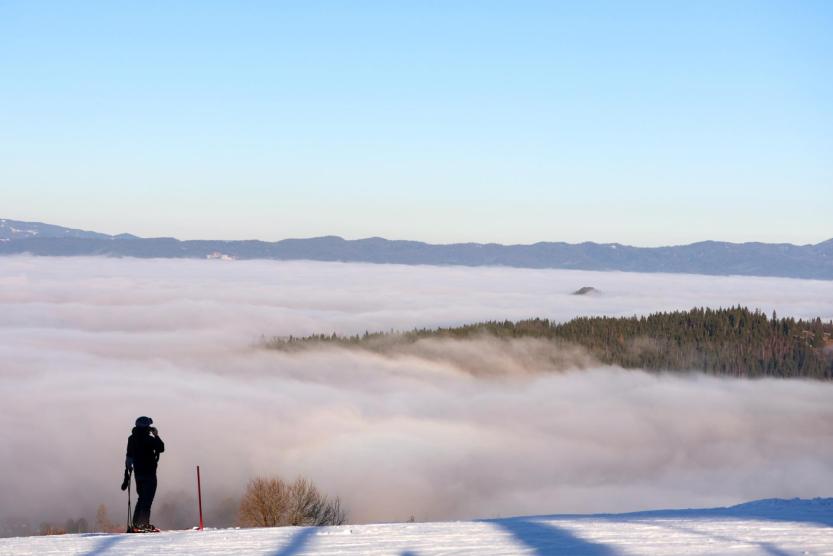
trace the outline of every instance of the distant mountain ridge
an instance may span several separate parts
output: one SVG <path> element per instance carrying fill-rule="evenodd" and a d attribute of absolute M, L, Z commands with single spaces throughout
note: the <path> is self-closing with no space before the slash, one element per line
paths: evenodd
<path fill-rule="evenodd" d="M 75 229 L 54 225 L 36 222 L 27 222 L 4 219 L 0 219 L 0 241 L 5 241 L 38 238 L 48 238 L 52 239 L 61 238 L 88 239 L 141 239 L 131 234 L 121 234 L 114 236 L 97 232 Z"/>
<path fill-rule="evenodd" d="M 40 223 L 0 219 L 0 255 L 28 254 L 48 256 L 98 256 L 155 258 L 204 258 L 300 260 L 439 265 L 490 266 L 643 272 L 770 276 L 833 280 L 833 238 L 814 245 L 804 245 L 705 241 L 686 245 L 658 247 L 636 247 L 620 244 L 545 242 L 522 245 L 483 244 L 479 243 L 431 244 L 416 241 L 392 240 L 376 237 L 354 240 L 331 236 L 270 242 L 255 240 L 224 241 L 220 240 L 178 240 L 174 238 L 142 238 L 129 234 L 110 235 Z"/>

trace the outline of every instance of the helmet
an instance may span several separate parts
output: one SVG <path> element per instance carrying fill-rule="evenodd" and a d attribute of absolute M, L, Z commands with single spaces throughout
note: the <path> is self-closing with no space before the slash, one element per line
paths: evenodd
<path fill-rule="evenodd" d="M 137 418 L 135 424 L 135 426 L 140 428 L 144 428 L 148 427 L 152 425 L 153 421 L 150 417 L 144 416 L 140 416 L 142 417 Z"/>

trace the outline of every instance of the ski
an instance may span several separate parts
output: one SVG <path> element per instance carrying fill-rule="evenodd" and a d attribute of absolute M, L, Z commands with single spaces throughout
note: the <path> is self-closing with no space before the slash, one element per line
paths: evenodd
<path fill-rule="evenodd" d="M 148 527 L 134 527 L 132 526 L 128 527 L 126 533 L 134 533 L 138 534 L 147 533 L 158 533 L 162 531 L 156 527 L 152 525 Z"/>

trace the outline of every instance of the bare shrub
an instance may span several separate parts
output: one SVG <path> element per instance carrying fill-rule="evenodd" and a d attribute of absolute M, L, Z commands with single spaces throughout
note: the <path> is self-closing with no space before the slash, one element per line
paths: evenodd
<path fill-rule="evenodd" d="M 110 532 L 114 528 L 114 524 L 110 520 L 108 513 L 107 506 L 104 504 L 100 504 L 96 512 L 95 529 L 98 532 Z"/>
<path fill-rule="evenodd" d="M 82 517 L 76 520 L 69 518 L 66 522 L 64 528 L 67 533 L 88 533 L 89 529 L 88 524 L 86 519 Z"/>
<path fill-rule="evenodd" d="M 39 529 L 40 535 L 46 536 L 51 535 L 62 535 L 67 533 L 67 531 L 55 525 L 48 522 L 42 522 Z"/>
<path fill-rule="evenodd" d="M 266 478 L 258 477 L 249 482 L 240 503 L 239 518 L 241 526 L 256 527 L 273 527 L 279 525 L 282 517 L 286 512 L 288 503 L 287 496 L 287 486 L 281 478 Z"/>
<path fill-rule="evenodd" d="M 279 477 L 269 478 L 258 477 L 250 481 L 240 502 L 239 521 L 242 526 L 253 527 L 340 525 L 346 521 L 346 513 L 342 507 L 339 498 L 331 499 L 323 495 L 313 483 L 301 476 L 289 485 Z"/>

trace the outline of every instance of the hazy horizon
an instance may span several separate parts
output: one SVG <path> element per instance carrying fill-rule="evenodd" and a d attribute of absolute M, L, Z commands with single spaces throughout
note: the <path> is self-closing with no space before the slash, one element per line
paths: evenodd
<path fill-rule="evenodd" d="M 24 220 L 16 218 L 0 218 L 0 220 L 7 220 L 37 224 L 48 224 L 76 230 L 101 233 L 114 236 L 121 234 L 129 234 L 146 239 L 169 237 L 183 241 L 201 240 L 214 241 L 254 241 L 275 242 L 290 239 L 313 239 L 325 237 L 337 237 L 350 241 L 379 238 L 394 241 L 414 241 L 437 245 L 463 244 L 467 243 L 511 245 L 532 245 L 536 243 L 564 243 L 577 244 L 586 243 L 609 244 L 619 244 L 627 246 L 644 248 L 667 247 L 697 243 L 711 242 L 728 243 L 752 243 L 787 244 L 799 246 L 810 245 L 817 245 L 833 239 L 833 236 L 808 243 L 798 244 L 786 242 L 765 242 L 754 240 L 743 242 L 735 242 L 723 240 L 719 238 L 705 238 L 684 244 L 677 244 L 659 243 L 652 245 L 642 245 L 628 244 L 615 240 L 604 242 L 589 241 L 567 242 L 556 239 L 542 239 L 527 243 L 501 243 L 493 241 L 470 241 L 432 242 L 414 238 L 399 238 L 379 236 L 380 235 L 347 237 L 336 234 L 325 234 L 318 236 L 294 237 L 287 237 L 274 240 L 266 240 L 254 237 L 233 239 L 222 237 L 203 237 L 183 238 L 164 234 L 156 236 L 140 236 L 128 230 L 117 231 L 94 229 L 82 226 L 78 227 L 65 225 L 61 223 L 32 220 Z"/>

